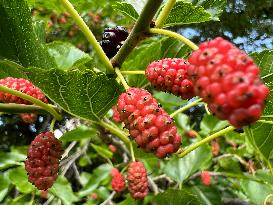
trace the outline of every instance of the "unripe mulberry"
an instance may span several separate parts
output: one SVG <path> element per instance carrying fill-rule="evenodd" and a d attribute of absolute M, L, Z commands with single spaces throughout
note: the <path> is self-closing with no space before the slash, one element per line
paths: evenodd
<path fill-rule="evenodd" d="M 125 188 L 125 180 L 124 176 L 120 173 L 118 169 L 114 168 L 111 171 L 112 180 L 111 185 L 112 185 L 112 189 L 117 192 L 122 192 Z"/>
<path fill-rule="evenodd" d="M 48 102 L 45 96 L 39 88 L 35 86 L 29 81 L 25 79 L 21 78 L 18 78 L 8 77 L 4 79 L 0 79 L 0 85 L 2 85 L 15 90 L 19 91 L 23 93 L 31 96 L 39 100 L 45 102 L 43 103 L 48 103 Z M 32 104 L 32 102 L 30 102 L 19 97 L 12 95 L 8 93 L 0 92 L 0 101 L 6 103 L 28 104 Z"/>
<path fill-rule="evenodd" d="M 256 66 L 251 58 L 245 53 L 236 47 L 231 43 L 219 37 L 208 42 L 202 43 L 197 51 L 193 52 L 189 59 L 191 65 L 188 70 L 188 74 L 194 82 L 194 88 L 195 94 L 203 98 L 204 101 L 208 103 L 208 106 L 211 112 L 215 114 L 218 118 L 229 121 L 234 126 L 238 128 L 247 125 L 256 121 L 260 118 L 263 110 L 265 101 L 269 93 L 269 88 L 260 81 L 260 69 Z"/>
<path fill-rule="evenodd" d="M 25 168 L 28 173 L 28 180 L 33 184 L 40 190 L 46 190 L 52 186 L 57 177 L 59 166 L 59 161 L 61 157 L 62 148 L 61 147 L 61 143 L 54 136 L 52 132 L 44 132 L 35 137 L 28 149 L 27 159 L 25 162 Z"/>
<path fill-rule="evenodd" d="M 161 91 L 163 91 L 168 92 L 181 97 L 183 99 L 189 99 L 193 97 L 194 93 L 192 81 L 188 78 L 187 70 L 189 66 L 188 62 L 181 58 L 167 58 L 156 61 L 155 61 L 148 65 L 147 70 L 146 68 L 145 74 L 147 78 L 155 88 Z"/>
<path fill-rule="evenodd" d="M 177 129 L 174 124 L 172 119 L 161 107 L 158 103 L 149 92 L 143 89 L 137 88 L 129 88 L 126 92 L 121 94 L 118 101 L 118 105 L 117 109 L 120 115 L 121 122 L 124 122 L 125 126 L 129 131 L 130 135 L 136 142 L 143 149 L 148 152 L 154 152 L 157 157 L 161 158 L 173 153 L 177 151 L 181 143 L 181 137 L 177 133 Z"/>
<path fill-rule="evenodd" d="M 18 115 L 20 116 L 20 117 L 23 121 L 24 122 L 28 124 L 31 124 L 36 122 L 37 118 L 37 114 L 33 113 L 26 113 Z"/>
<path fill-rule="evenodd" d="M 132 197 L 133 198 L 137 200 L 141 200 L 145 198 L 146 195 L 147 197 L 148 191 L 148 183 L 147 172 L 142 162 L 132 162 L 129 164 L 128 171 L 127 179 L 128 181 L 128 188 L 130 193 Z"/>
<path fill-rule="evenodd" d="M 211 183 L 211 177 L 208 171 L 202 171 L 200 176 L 201 178 L 202 183 L 206 186 L 209 186 Z"/>

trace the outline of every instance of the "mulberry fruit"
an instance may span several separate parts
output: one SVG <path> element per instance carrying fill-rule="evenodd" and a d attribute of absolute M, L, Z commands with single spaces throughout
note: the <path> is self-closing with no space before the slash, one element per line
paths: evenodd
<path fill-rule="evenodd" d="M 137 200 L 141 200 L 145 198 L 145 197 L 148 193 L 148 182 L 147 173 L 145 168 L 142 162 L 132 162 L 129 164 L 128 171 L 127 179 L 128 181 L 128 188 L 130 193 L 132 197 L 133 198 Z"/>
<path fill-rule="evenodd" d="M 149 64 L 145 72 L 147 78 L 156 89 L 163 91 L 168 92 L 181 97 L 183 99 L 189 99 L 194 97 L 193 83 L 188 77 L 187 70 L 189 66 L 188 62 L 181 58 L 166 58 L 161 60 L 152 62 L 153 63 Z"/>
<path fill-rule="evenodd" d="M 208 103 L 208 106 L 211 112 L 215 114 L 218 118 L 229 121 L 231 125 L 237 128 L 247 125 L 256 121 L 259 119 L 262 113 L 266 99 L 269 94 L 269 88 L 260 81 L 260 71 L 251 58 L 245 53 L 236 47 L 231 43 L 219 37 L 208 42 L 202 43 L 197 51 L 193 52 L 189 59 L 190 66 L 188 70 L 188 74 L 194 82 L 194 88 L 195 94 L 203 98 L 204 101 Z"/>
<path fill-rule="evenodd" d="M 54 136 L 52 132 L 44 132 L 35 137 L 28 149 L 27 159 L 25 162 L 25 168 L 28 173 L 28 180 L 36 186 L 40 190 L 46 190 L 52 186 L 57 177 L 59 166 L 59 161 L 61 157 L 62 147 L 61 149 L 61 144 Z"/>
<path fill-rule="evenodd" d="M 100 44 L 102 47 L 108 58 L 112 58 L 119 50 L 128 36 L 128 32 L 124 27 L 118 26 L 114 28 L 105 28 L 102 36 L 102 40 L 100 43 Z"/>
<path fill-rule="evenodd" d="M 174 124 L 171 118 L 161 107 L 149 92 L 143 89 L 137 88 L 129 88 L 126 92 L 121 94 L 118 101 L 118 105 L 117 109 L 120 115 L 121 122 L 124 122 L 125 126 L 129 131 L 131 137 L 135 139 L 136 143 L 147 152 L 154 152 L 158 158 L 162 158 L 169 154 L 176 152 L 179 148 L 181 141 L 181 137 L 177 133 L 177 129 Z"/>
<path fill-rule="evenodd" d="M 39 88 L 35 86 L 29 81 L 25 79 L 21 78 L 16 78 L 8 77 L 4 79 L 0 79 L 0 85 L 2 85 L 21 92 L 25 94 L 29 95 L 39 100 L 45 102 L 43 103 L 48 103 L 48 102 L 45 96 Z M 28 105 L 33 103 L 28 101 L 27 101 L 19 97 L 12 95 L 8 93 L 0 92 L 0 101 L 6 103 L 29 104 Z"/>
<path fill-rule="evenodd" d="M 112 185 L 112 189 L 117 192 L 122 192 L 125 188 L 125 180 L 124 176 L 120 173 L 118 169 L 114 168 L 111 171 L 112 180 L 111 185 Z"/>
<path fill-rule="evenodd" d="M 202 183 L 206 186 L 209 186 L 211 183 L 211 177 L 208 171 L 202 171 L 200 177 L 201 175 L 201 179 Z"/>
<path fill-rule="evenodd" d="M 24 93 L 44 102 L 44 103 L 48 103 L 47 99 L 40 89 L 32 84 L 31 82 L 25 79 L 21 78 L 16 78 L 8 77 L 4 79 L 0 79 L 0 85 L 2 85 L 13 89 Z M 27 104 L 32 104 L 32 103 L 16 96 L 12 95 L 8 93 L 0 92 L 0 102 L 8 103 Z M 37 118 L 37 114 L 33 113 L 25 113 L 19 115 L 22 120 L 26 123 L 30 124 L 35 122 Z"/>
<path fill-rule="evenodd" d="M 118 111 L 117 110 L 117 106 L 113 106 L 112 111 L 113 109 L 113 114 L 112 119 L 117 123 L 121 122 L 120 115 Z"/>

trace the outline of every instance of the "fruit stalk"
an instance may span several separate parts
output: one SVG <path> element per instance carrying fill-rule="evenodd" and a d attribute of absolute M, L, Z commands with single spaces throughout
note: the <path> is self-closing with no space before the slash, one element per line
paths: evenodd
<path fill-rule="evenodd" d="M 156 18 L 155 26 L 156 24 L 156 28 L 162 28 L 164 24 L 165 20 L 166 20 L 175 4 L 176 0 L 168 0 L 164 7 L 160 13 L 157 19 Z"/>
<path fill-rule="evenodd" d="M 112 126 L 109 124 L 102 121 L 98 122 L 93 122 L 97 124 L 98 124 L 107 129 L 113 134 L 114 134 L 121 140 L 125 143 L 127 147 L 129 147 L 131 142 L 130 141 L 127 136 L 126 133 L 125 133 L 121 130 Z"/>
<path fill-rule="evenodd" d="M 116 68 L 115 71 L 119 79 L 123 85 L 126 91 L 127 90 L 130 88 L 127 83 L 125 79 L 124 80 L 124 76 L 123 76 L 118 68 Z"/>
<path fill-rule="evenodd" d="M 17 104 L 15 103 L 0 103 L 0 111 L 6 113 L 17 113 L 15 114 L 22 113 L 37 113 L 46 114 L 47 112 L 41 107 L 34 105 Z M 56 109 L 56 107 L 53 107 L 52 105 L 52 107 Z"/>
<path fill-rule="evenodd" d="M 213 134 L 207 137 L 196 143 L 191 145 L 187 148 L 180 154 L 179 153 L 178 157 L 182 158 L 188 154 L 192 151 L 196 149 L 202 145 L 210 141 L 227 133 L 235 129 L 233 126 L 230 126 L 226 128 L 221 130 L 220 131 Z"/>
<path fill-rule="evenodd" d="M 189 109 L 194 106 L 198 105 L 202 100 L 202 98 L 201 98 L 199 99 L 198 99 L 190 103 L 185 106 L 182 107 L 171 114 L 170 113 L 170 117 L 172 117 L 172 118 L 178 114 L 183 112 Z"/>
<path fill-rule="evenodd" d="M 182 42 L 187 45 L 194 50 L 198 50 L 198 46 L 191 41 L 185 37 L 175 32 L 170 31 L 168 30 L 155 28 L 151 28 L 149 31 L 150 33 L 155 34 L 159 34 L 167 36 L 172 37 Z"/>

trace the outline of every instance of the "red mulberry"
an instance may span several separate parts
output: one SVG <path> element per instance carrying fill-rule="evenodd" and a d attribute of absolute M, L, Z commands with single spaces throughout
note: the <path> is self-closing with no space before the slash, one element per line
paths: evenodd
<path fill-rule="evenodd" d="M 192 81 L 188 78 L 187 70 L 189 66 L 188 62 L 181 58 L 166 58 L 161 60 L 152 62 L 147 68 L 145 72 L 147 78 L 156 89 L 163 91 L 169 92 L 176 95 L 180 96 L 183 99 L 189 99 L 193 97 L 194 93 Z"/>
<path fill-rule="evenodd" d="M 44 102 L 44 103 L 48 103 L 47 99 L 40 89 L 32 84 L 31 82 L 25 79 L 21 78 L 16 78 L 8 77 L 4 79 L 0 79 L 0 85 L 2 85 L 24 93 Z M 8 103 L 27 104 L 32 104 L 32 103 L 16 96 L 12 95 L 8 93 L 0 92 L 0 102 Z M 20 114 L 21 119 L 26 123 L 33 123 L 35 122 L 37 118 L 37 114 L 33 113 L 27 113 L 25 114 Z"/>
<path fill-rule="evenodd" d="M 177 129 L 174 124 L 171 118 L 161 107 L 149 92 L 143 89 L 137 88 L 130 88 L 124 93 L 120 95 L 118 102 L 118 111 L 120 115 L 120 119 L 124 122 L 125 126 L 129 131 L 131 137 L 135 139 L 136 143 L 147 152 L 154 152 L 156 156 L 160 158 L 164 157 L 169 154 L 176 152 L 179 148 L 181 141 L 181 137 L 177 133 Z"/>
<path fill-rule="evenodd" d="M 208 171 L 202 171 L 200 177 L 201 175 L 201 179 L 202 183 L 206 186 L 209 186 L 211 183 L 211 177 Z"/>
<path fill-rule="evenodd" d="M 188 70 L 188 74 L 194 82 L 194 88 L 196 95 L 202 97 L 204 101 L 208 103 L 209 108 L 218 118 L 227 120 L 234 126 L 238 128 L 247 125 L 256 121 L 260 118 L 263 110 L 265 101 L 269 93 L 269 88 L 260 81 L 260 69 L 254 64 L 253 60 L 242 51 L 229 42 L 219 37 L 208 42 L 202 43 L 197 51 L 193 52 L 189 59 L 190 64 L 192 64 Z"/>
<path fill-rule="evenodd" d="M 117 192 L 122 192 L 125 188 L 125 180 L 124 176 L 120 173 L 118 169 L 114 168 L 111 171 L 112 180 L 111 185 L 112 185 L 112 189 Z"/>
<path fill-rule="evenodd" d="M 145 198 L 145 197 L 148 193 L 148 182 L 147 173 L 145 168 L 142 162 L 133 162 L 129 164 L 128 171 L 127 179 L 128 181 L 128 188 L 130 193 L 132 197 L 133 198 L 137 200 L 141 200 Z"/>
<path fill-rule="evenodd" d="M 28 157 L 25 163 L 25 168 L 28 173 L 28 177 L 29 181 L 35 185 L 39 190 L 46 190 L 52 186 L 57 177 L 59 165 L 59 160 L 61 157 L 62 147 L 61 149 L 61 144 L 54 136 L 52 132 L 46 132 L 38 135 L 31 143 L 28 150 Z"/>

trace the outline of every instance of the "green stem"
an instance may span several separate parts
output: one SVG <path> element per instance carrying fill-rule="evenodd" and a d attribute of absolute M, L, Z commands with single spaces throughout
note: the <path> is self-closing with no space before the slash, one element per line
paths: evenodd
<path fill-rule="evenodd" d="M 258 120 L 257 122 L 268 124 L 269 124 L 273 125 L 273 121 L 263 120 Z"/>
<path fill-rule="evenodd" d="M 62 3 L 64 7 L 65 7 L 77 24 L 87 39 L 93 47 L 97 54 L 97 55 L 100 59 L 104 65 L 105 65 L 109 72 L 113 72 L 114 70 L 114 69 L 108 57 L 107 57 L 99 43 L 97 41 L 91 30 L 89 28 L 78 13 L 73 6 L 69 1 L 70 0 L 61 0 Z"/>
<path fill-rule="evenodd" d="M 149 0 L 144 7 L 135 25 L 132 30 L 132 31 L 119 51 L 111 60 L 114 67 L 120 67 L 127 57 L 139 42 L 145 38 L 149 35 L 148 32 L 149 28 L 154 16 L 161 4 L 163 0 Z"/>
<path fill-rule="evenodd" d="M 62 116 L 52 107 L 45 103 L 33 97 L 23 93 L 19 91 L 14 90 L 10 88 L 0 85 L 0 91 L 3 92 L 11 94 L 19 97 L 30 102 L 31 102 L 36 105 L 39 106 L 48 112 L 52 115 L 58 120 L 62 120 Z"/>
<path fill-rule="evenodd" d="M 149 31 L 150 33 L 155 34 L 159 34 L 164 35 L 175 38 L 180 41 L 187 45 L 194 50 L 198 50 L 198 46 L 194 43 L 185 37 L 175 32 L 163 29 L 151 28 Z"/>
<path fill-rule="evenodd" d="M 132 143 L 130 143 L 130 151 L 133 163 L 134 162 L 136 161 L 135 158 L 134 151 Z"/>
<path fill-rule="evenodd" d="M 157 19 L 156 18 L 156 23 L 155 21 L 156 28 L 162 28 L 166 19 L 167 19 L 171 11 L 175 4 L 176 0 L 168 0 L 164 7 L 160 13 Z"/>
<path fill-rule="evenodd" d="M 16 113 L 14 114 L 23 113 L 39 113 L 46 114 L 47 112 L 42 108 L 38 106 L 34 105 L 17 104 L 15 103 L 0 103 L 0 112 L 9 113 Z M 54 108 L 53 105 L 52 107 Z M 55 108 L 56 110 L 56 107 Z"/>
<path fill-rule="evenodd" d="M 109 130 L 111 133 L 115 135 L 127 145 L 127 147 L 129 147 L 131 142 L 130 141 L 126 134 L 127 133 L 125 133 L 121 130 L 117 128 L 112 126 L 109 124 L 102 121 L 98 121 L 100 122 L 93 122 L 97 124 L 98 124 L 103 127 Z"/>
<path fill-rule="evenodd" d="M 127 90 L 130 88 L 127 83 L 125 79 L 124 78 L 124 77 L 121 72 L 117 67 L 115 70 L 115 71 L 119 79 L 123 85 L 126 91 Z"/>
<path fill-rule="evenodd" d="M 230 126 L 226 128 L 221 130 L 220 131 L 213 134 L 207 137 L 196 143 L 191 145 L 188 147 L 180 154 L 178 156 L 181 158 L 185 156 L 202 145 L 210 141 L 227 133 L 235 129 L 233 126 Z"/>
<path fill-rule="evenodd" d="M 53 132 L 54 132 L 54 127 L 56 120 L 56 118 L 53 118 L 50 125 L 50 131 Z"/>
<path fill-rule="evenodd" d="M 136 70 L 134 71 L 119 71 L 123 74 L 128 75 L 137 75 L 135 74 L 145 75 L 145 71 L 141 70 Z"/>
<path fill-rule="evenodd" d="M 196 105 L 200 103 L 198 102 L 202 101 L 202 99 L 201 97 L 200 99 L 198 99 L 190 103 L 185 106 L 182 107 L 171 114 L 170 113 L 170 117 L 172 117 L 173 119 L 174 116 L 187 110 L 194 106 L 196 106 Z"/>

